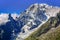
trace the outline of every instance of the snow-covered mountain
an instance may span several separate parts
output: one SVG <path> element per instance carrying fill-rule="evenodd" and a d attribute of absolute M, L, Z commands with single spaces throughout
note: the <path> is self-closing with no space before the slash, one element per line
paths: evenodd
<path fill-rule="evenodd" d="M 1 35 L 0 35 L 1 40 L 7 39 L 6 40 L 13 40 L 14 38 L 15 40 L 21 40 L 27 38 L 32 33 L 37 30 L 40 26 L 43 25 L 44 23 L 47 22 L 50 17 L 55 17 L 60 10 L 60 8 L 59 7 L 53 7 L 53 6 L 50 6 L 46 4 L 34 4 L 29 7 L 28 9 L 25 10 L 24 12 L 23 12 L 19 15 L 18 14 L 0 14 L 0 33 Z M 23 38 L 21 39 L 21 38 Z M 3 32 L 2 32 L 3 31 Z M 16 38 L 16 39 L 15 38 Z"/>
<path fill-rule="evenodd" d="M 47 22 L 50 17 L 55 17 L 60 10 L 60 8 L 58 7 L 48 6 L 50 5 L 44 4 L 34 4 L 32 5 L 24 12 L 20 15 L 19 20 L 20 21 L 23 23 L 23 26 L 20 33 L 19 32 L 18 39 L 19 37 L 24 39 L 28 37 L 29 35 L 35 31 L 42 25 L 46 22 Z"/>

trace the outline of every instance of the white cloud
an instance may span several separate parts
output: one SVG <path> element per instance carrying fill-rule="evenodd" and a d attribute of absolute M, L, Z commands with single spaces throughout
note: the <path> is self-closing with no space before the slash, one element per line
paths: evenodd
<path fill-rule="evenodd" d="M 11 21 L 7 18 L 9 18 L 9 13 L 1 13 L 0 16 L 0 25 L 2 25 L 8 22 L 9 21 Z M 19 16 L 17 13 L 13 13 L 12 12 L 11 17 L 13 17 L 14 20 L 18 20 L 17 19 Z M 16 18 L 16 17 L 17 17 L 17 18 Z"/>
<path fill-rule="evenodd" d="M 8 15 L 10 14 L 5 13 L 1 13 L 0 16 L 0 25 L 3 24 L 4 24 L 9 21 L 11 20 L 8 20 L 9 16 Z"/>

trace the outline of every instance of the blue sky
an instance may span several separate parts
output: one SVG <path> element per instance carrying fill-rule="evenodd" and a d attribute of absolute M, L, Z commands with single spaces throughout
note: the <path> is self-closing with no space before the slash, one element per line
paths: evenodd
<path fill-rule="evenodd" d="M 60 8 L 60 0 L 0 0 L 0 14 L 1 12 L 4 13 L 14 13 L 14 12 L 18 13 L 22 12 L 26 9 L 32 4 L 37 3 L 44 3 L 55 6 L 59 6 Z"/>

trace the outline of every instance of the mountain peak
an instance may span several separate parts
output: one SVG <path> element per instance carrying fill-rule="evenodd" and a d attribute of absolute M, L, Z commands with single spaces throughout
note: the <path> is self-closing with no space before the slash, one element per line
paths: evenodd
<path fill-rule="evenodd" d="M 27 10 L 31 10 L 37 8 L 42 8 L 53 7 L 48 5 L 49 4 L 43 4 L 45 3 L 41 4 L 35 3 L 36 4 L 32 4 Z"/>
<path fill-rule="evenodd" d="M 37 4 L 33 4 L 27 9 L 26 14 L 28 14 L 30 12 L 35 13 L 39 10 L 40 11 L 45 11 L 46 15 L 50 17 L 51 17 L 54 16 L 52 17 L 56 16 L 56 14 L 60 11 L 60 7 L 55 6 L 51 6 L 47 4 L 42 3 L 42 4 L 35 3 Z M 54 12 L 55 11 L 57 12 Z M 47 14 L 47 12 L 48 12 L 48 13 Z M 51 12 L 51 13 L 50 14 L 50 12 Z M 54 15 L 53 16 L 53 14 L 54 14 Z"/>

